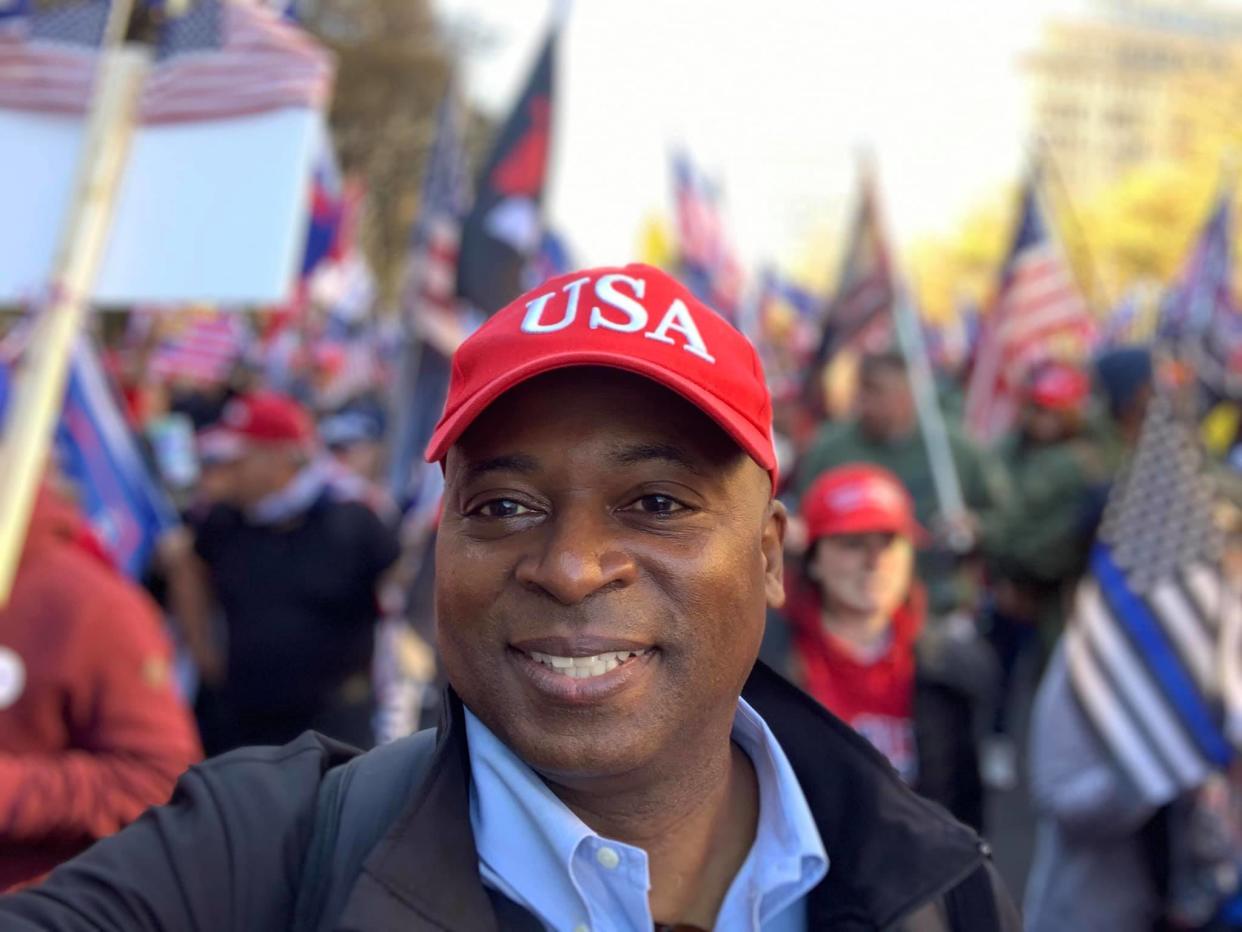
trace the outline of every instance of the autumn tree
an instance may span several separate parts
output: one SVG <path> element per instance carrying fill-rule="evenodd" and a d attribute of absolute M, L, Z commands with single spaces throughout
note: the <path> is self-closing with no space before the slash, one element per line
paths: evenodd
<path fill-rule="evenodd" d="M 420 185 L 434 134 L 436 109 L 448 85 L 455 55 L 472 37 L 446 35 L 427 0 L 309 0 L 299 11 L 302 24 L 331 49 L 337 58 L 337 78 L 329 121 L 343 170 L 362 178 L 368 195 L 361 240 L 377 276 L 381 306 L 390 306 L 399 292 L 410 228 L 417 211 Z M 485 121 L 472 113 L 469 136 L 475 150 L 486 144 L 489 128 Z"/>

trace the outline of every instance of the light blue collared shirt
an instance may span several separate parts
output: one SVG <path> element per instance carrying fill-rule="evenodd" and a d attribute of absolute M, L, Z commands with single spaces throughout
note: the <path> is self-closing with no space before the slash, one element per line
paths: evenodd
<path fill-rule="evenodd" d="M 552 793 L 542 780 L 469 711 L 465 712 L 472 775 L 471 814 L 483 882 L 531 911 L 552 932 L 651 932 L 653 921 L 647 898 L 650 886 L 647 855 L 642 849 L 598 836 Z M 739 700 L 732 737 L 753 762 L 758 779 L 760 807 L 756 836 L 750 852 L 726 893 L 714 928 L 720 932 L 802 932 L 806 929 L 805 896 L 828 872 L 828 857 L 803 793 L 786 756 L 762 718 L 743 700 Z"/>

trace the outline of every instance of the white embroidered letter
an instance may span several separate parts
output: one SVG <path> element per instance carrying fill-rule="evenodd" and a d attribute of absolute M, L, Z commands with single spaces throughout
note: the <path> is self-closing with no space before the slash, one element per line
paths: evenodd
<path fill-rule="evenodd" d="M 676 298 L 666 312 L 656 329 L 644 335 L 648 338 L 671 344 L 676 342 L 667 334 L 670 329 L 681 334 L 685 341 L 682 348 L 686 351 L 696 355 L 711 363 L 716 361 L 709 352 L 697 327 L 684 302 Z"/>
<path fill-rule="evenodd" d="M 560 321 L 550 324 L 543 323 L 541 319 L 545 309 L 556 292 L 549 292 L 534 299 L 527 304 L 527 310 L 520 329 L 526 333 L 549 333 L 564 329 L 575 321 L 581 287 L 591 279 L 584 277 L 567 284 L 562 290 L 570 295 L 564 315 Z"/>
<path fill-rule="evenodd" d="M 631 333 L 640 331 L 647 325 L 648 317 L 645 307 L 634 298 L 642 299 L 645 291 L 645 280 L 621 274 L 609 274 L 600 277 L 595 286 L 595 294 L 598 299 L 614 309 L 621 311 L 628 317 L 628 321 L 620 322 L 605 318 L 599 305 L 592 308 L 589 325 L 593 329 L 601 327 L 620 332 Z M 635 297 L 618 292 L 615 286 L 619 281 L 629 285 Z"/>

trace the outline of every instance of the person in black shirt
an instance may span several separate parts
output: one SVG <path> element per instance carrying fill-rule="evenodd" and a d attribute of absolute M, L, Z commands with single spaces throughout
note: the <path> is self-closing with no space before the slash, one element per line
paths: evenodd
<path fill-rule="evenodd" d="M 330 471 L 315 457 L 314 430 L 308 415 L 292 399 L 271 393 L 254 393 L 231 401 L 217 430 L 234 436 L 238 458 L 232 474 L 232 501 L 216 503 L 195 527 L 192 550 L 182 556 L 175 608 L 200 669 L 202 684 L 198 710 L 206 751 L 213 755 L 243 744 L 282 744 L 310 727 L 362 747 L 370 746 L 372 707 L 370 671 L 378 581 L 399 555 L 397 536 L 364 503 L 347 500 L 331 484 Z M 219 607 L 223 633 L 210 630 L 211 604 Z"/>

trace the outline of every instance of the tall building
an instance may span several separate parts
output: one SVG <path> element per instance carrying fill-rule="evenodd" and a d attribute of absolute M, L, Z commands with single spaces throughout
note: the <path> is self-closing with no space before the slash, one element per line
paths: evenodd
<path fill-rule="evenodd" d="M 1038 48 L 1026 56 L 1023 65 L 1031 84 L 1032 128 L 1072 197 L 1086 197 L 1143 163 L 1186 158 L 1197 143 L 1198 124 L 1188 111 L 1188 100 L 1197 94 L 1235 94 L 1242 57 L 1242 9 L 1189 0 L 1105 0 L 1091 4 L 1083 18 L 1050 20 L 1045 26 Z"/>

